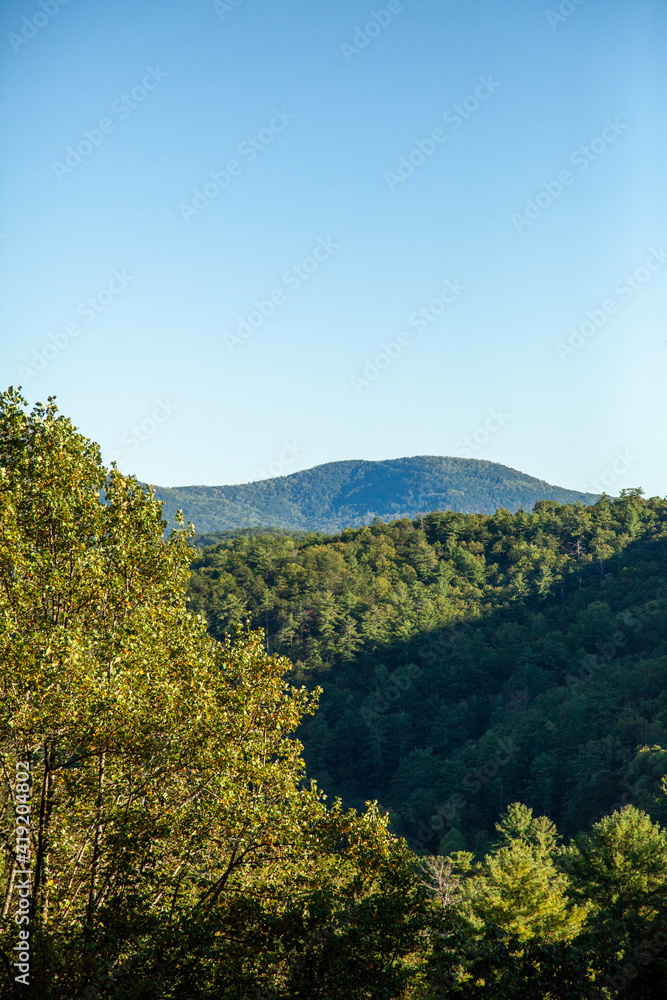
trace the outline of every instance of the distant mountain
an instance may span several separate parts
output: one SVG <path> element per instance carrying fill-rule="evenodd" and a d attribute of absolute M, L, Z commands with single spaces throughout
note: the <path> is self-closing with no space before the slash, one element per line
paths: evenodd
<path fill-rule="evenodd" d="M 523 506 L 528 512 L 538 500 L 552 500 L 562 503 L 595 503 L 597 495 L 560 488 L 499 464 L 475 459 L 420 456 L 382 461 L 349 460 L 329 463 L 281 477 L 239 485 L 220 486 L 156 487 L 156 496 L 164 502 L 164 517 L 171 524 L 179 507 L 200 534 L 243 528 L 274 526 L 281 529 L 334 532 L 371 523 L 376 517 L 386 521 L 406 517 L 411 519 L 435 510 L 493 514 L 500 506 L 514 512 Z"/>

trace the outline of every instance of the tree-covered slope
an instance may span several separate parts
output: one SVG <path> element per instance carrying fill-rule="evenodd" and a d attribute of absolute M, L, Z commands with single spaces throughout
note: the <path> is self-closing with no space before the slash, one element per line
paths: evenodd
<path fill-rule="evenodd" d="M 195 486 L 172 488 L 156 487 L 156 497 L 164 503 L 165 516 L 170 522 L 179 508 L 201 533 L 257 526 L 272 526 L 294 530 L 335 531 L 370 523 L 377 517 L 384 520 L 418 516 L 436 510 L 493 514 L 500 506 L 514 512 L 522 506 L 529 511 L 538 500 L 553 500 L 560 503 L 595 502 L 595 495 L 559 488 L 505 466 L 475 459 L 418 456 L 410 458 L 371 462 L 358 460 L 329 463 L 286 476 L 239 485 L 211 487 Z"/>
<path fill-rule="evenodd" d="M 632 802 L 663 820 L 655 800 L 667 762 L 667 741 L 667 502 L 630 491 L 614 502 L 605 497 L 591 507 L 540 502 L 531 513 L 500 510 L 494 516 L 434 513 L 420 519 L 375 524 L 330 537 L 248 536 L 231 538 L 204 552 L 189 583 L 192 606 L 205 612 L 213 635 L 236 631 L 246 615 L 265 629 L 268 648 L 290 656 L 297 682 L 324 687 L 319 713 L 302 728 L 309 771 L 329 791 L 358 806 L 374 796 L 391 811 L 394 829 L 428 850 L 483 849 L 499 811 L 516 799 L 551 817 L 570 836 L 621 803 Z"/>
<path fill-rule="evenodd" d="M 161 505 L 136 479 L 102 466 L 100 450 L 59 414 L 52 399 L 33 408 L 12 388 L 0 396 L 0 894 L 0 998 L 26 996 L 43 1000 L 527 1000 L 664 1000 L 667 977 L 667 830 L 653 818 L 667 815 L 665 724 L 667 503 L 631 492 L 591 507 L 540 503 L 531 514 L 441 514 L 347 530 L 335 537 L 243 530 L 204 553 L 186 594 L 192 552 L 183 529 L 164 536 Z M 359 813 L 325 797 L 306 774 L 296 727 L 307 736 L 309 767 L 331 789 L 339 783 L 349 801 L 377 786 L 392 816 L 371 802 Z M 388 829 L 389 820 L 420 848 L 438 846 L 449 855 L 415 854 Z M 208 611 L 211 631 L 232 636 L 218 643 L 187 605 Z M 289 683 L 299 678 L 324 687 L 322 713 L 315 693 Z M 238 625 L 245 611 L 264 627 L 248 633 Z M 525 796 L 563 823 L 535 813 L 518 799 Z M 600 805 L 612 813 L 591 825 Z"/>

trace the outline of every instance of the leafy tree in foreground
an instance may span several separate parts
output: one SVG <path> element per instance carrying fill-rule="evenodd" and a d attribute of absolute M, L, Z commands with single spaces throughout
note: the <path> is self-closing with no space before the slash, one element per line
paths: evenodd
<path fill-rule="evenodd" d="M 363 816 L 327 808 L 315 786 L 305 787 L 300 743 L 290 737 L 304 714 L 313 711 L 317 697 L 285 683 L 286 659 L 268 655 L 258 633 L 240 635 L 235 643 L 217 643 L 207 635 L 203 619 L 185 609 L 185 587 L 191 555 L 185 529 L 164 538 L 160 504 L 134 480 L 102 466 L 98 447 L 80 435 L 51 401 L 28 412 L 22 396 L 10 389 L 0 397 L 0 758 L 4 772 L 0 796 L 1 990 L 11 995 L 16 926 L 15 764 L 27 760 L 32 774 L 30 853 L 31 996 L 54 1000 L 101 996 L 122 998 L 325 996 L 349 965 L 345 996 L 403 995 L 407 978 L 402 957 L 412 948 L 412 924 L 419 920 L 420 890 L 409 869 L 407 853 L 386 831 L 386 822 L 372 809 Z M 331 929 L 315 938 L 314 927 Z"/>
<path fill-rule="evenodd" d="M 223 587 L 215 592 L 220 617 L 239 617 L 233 636 L 216 642 L 184 597 L 191 551 L 183 527 L 165 537 L 159 502 L 134 479 L 103 468 L 97 446 L 80 436 L 50 401 L 28 413 L 22 396 L 12 390 L 0 396 L 0 918 L 0 995 L 56 1000 L 345 1000 L 611 1000 L 657 1000 L 665 995 L 667 939 L 667 832 L 633 806 L 611 814 L 561 850 L 552 821 L 517 803 L 506 809 L 492 844 L 427 862 L 426 884 L 416 874 L 417 858 L 394 836 L 374 802 L 361 815 L 327 803 L 314 784 L 306 785 L 301 745 L 292 734 L 314 707 L 319 693 L 287 684 L 288 659 L 269 654 L 278 633 L 247 631 L 241 624 L 246 605 Z M 391 618 L 355 605 L 353 578 L 396 598 L 392 617 L 398 630 L 430 629 L 437 616 L 477 615 L 494 590 L 481 588 L 479 566 L 510 581 L 494 632 L 509 677 L 510 658 L 500 639 L 534 630 L 535 648 L 520 667 L 522 682 L 540 684 L 543 670 L 566 671 L 556 633 L 544 635 L 539 589 L 558 566 L 526 548 L 525 533 L 549 528 L 557 512 L 545 506 L 529 517 L 499 513 L 492 538 L 463 542 L 465 523 L 438 516 L 431 526 L 459 569 L 455 607 L 443 599 L 453 578 L 409 523 L 352 533 L 355 548 L 305 543 L 299 564 L 291 538 L 259 539 L 222 551 L 214 573 L 243 580 L 265 619 L 272 611 L 265 582 L 272 577 L 285 599 L 281 644 L 307 648 L 316 630 L 316 672 L 356 670 L 357 620 L 376 630 Z M 488 787 L 500 803 L 523 764 L 511 745 L 483 737 L 471 748 L 464 742 L 484 721 L 470 686 L 492 675 L 478 625 L 452 637 L 444 667 L 436 635 L 433 672 L 411 660 L 390 674 L 381 663 L 368 672 L 383 697 L 367 701 L 370 764 L 379 771 L 396 747 L 393 792 L 440 819 L 424 829 L 450 851 L 466 843 L 451 822 Z M 556 700 L 529 725 L 558 734 L 569 753 L 585 720 L 583 690 L 597 712 L 605 699 L 604 669 L 630 704 L 639 683 L 661 712 L 663 662 L 641 659 L 642 641 L 663 642 L 663 597 L 652 599 L 640 552 L 641 573 L 625 566 L 618 592 L 632 582 L 644 602 L 640 617 L 618 609 L 607 555 L 601 547 L 590 563 L 596 599 L 601 576 L 608 601 L 588 600 L 573 576 L 569 600 L 581 604 L 573 630 L 577 650 L 592 652 L 614 624 L 613 643 L 561 706 Z M 620 757 L 613 733 L 589 742 L 576 758 L 581 812 L 598 804 L 582 798 L 611 767 L 622 768 L 634 793 L 664 814 L 665 762 L 657 723 L 638 752 Z M 636 508 L 657 524 L 646 551 L 659 569 L 665 511 L 631 496 L 610 507 L 622 539 L 636 531 Z M 24 815 L 26 790 L 15 781 L 16 762 L 28 762 L 32 783 L 27 903 L 16 842 L 16 810 Z M 547 807 L 561 795 L 558 760 L 541 748 L 527 774 Z M 355 733 L 347 689 L 330 685 L 332 710 L 341 717 L 339 755 L 349 769 L 361 766 L 346 735 Z M 28 906 L 31 960 L 30 988 L 14 984 L 17 908 Z M 407 695 L 422 703 L 421 719 L 444 751 L 450 739 L 462 745 L 458 758 L 417 745 L 403 702 Z M 512 609 L 527 581 L 537 588 L 534 612 L 517 623 Z M 521 688 L 508 688 L 511 720 L 531 712 Z M 559 597 L 550 612 L 557 623 L 565 605 Z M 440 715 L 463 692 L 467 700 Z M 392 728 L 382 725 L 392 705 Z"/>
<path fill-rule="evenodd" d="M 667 833 L 645 813 L 629 805 L 598 822 L 589 834 L 580 834 L 564 853 L 563 863 L 571 878 L 572 896 L 589 900 L 590 914 L 586 929 L 586 938 L 602 997 L 618 997 L 624 1000 L 657 1000 L 664 997 L 667 984 Z"/>
<path fill-rule="evenodd" d="M 508 1000 L 521 995 L 522 1000 L 582 1000 L 588 972 L 572 944 L 580 933 L 588 907 L 574 904 L 567 897 L 568 878 L 556 867 L 557 837 L 553 824 L 544 817 L 534 818 L 530 809 L 514 802 L 496 827 L 499 835 L 495 845 L 482 862 L 474 863 L 472 854 L 460 851 L 447 859 L 430 859 L 425 862 L 431 885 L 442 906 L 443 933 L 431 957 L 431 979 L 435 996 L 464 997 L 474 1000 Z"/>

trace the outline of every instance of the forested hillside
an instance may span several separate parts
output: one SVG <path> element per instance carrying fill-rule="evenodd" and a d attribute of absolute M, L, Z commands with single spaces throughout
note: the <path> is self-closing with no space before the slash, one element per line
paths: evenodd
<path fill-rule="evenodd" d="M 357 806 L 375 796 L 390 812 L 393 828 L 417 848 L 444 853 L 462 848 L 483 852 L 499 812 L 517 798 L 553 819 L 563 835 L 572 835 L 622 803 L 634 803 L 664 822 L 667 814 L 658 801 L 661 776 L 667 772 L 667 701 L 667 502 L 630 490 L 616 500 L 603 498 L 591 507 L 539 502 L 531 513 L 500 510 L 493 516 L 435 512 L 421 519 L 379 523 L 336 535 L 231 537 L 204 552 L 189 584 L 191 607 L 205 612 L 212 635 L 234 634 L 246 619 L 265 630 L 267 649 L 290 656 L 294 681 L 323 688 L 319 712 L 301 728 L 309 772 L 328 791 Z"/>
<path fill-rule="evenodd" d="M 383 461 L 351 461 L 333 462 L 286 476 L 234 486 L 196 486 L 156 489 L 156 497 L 163 502 L 166 520 L 172 522 L 179 507 L 200 533 L 259 526 L 298 530 L 333 532 L 370 523 L 377 517 L 388 520 L 406 517 L 413 518 L 438 509 L 491 514 L 501 506 L 515 512 L 522 506 L 528 510 L 538 501 L 545 499 L 560 502 L 594 502 L 598 496 L 560 488 L 496 463 L 474 459 L 421 456 Z"/>
<path fill-rule="evenodd" d="M 192 552 L 184 526 L 165 536 L 160 503 L 134 478 L 103 466 L 98 446 L 78 433 L 51 400 L 31 410 L 12 388 L 0 403 L 0 997 L 82 1000 L 664 1000 L 667 977 L 667 854 L 665 756 L 664 613 L 665 501 L 644 501 L 636 490 L 591 508 L 539 504 L 533 514 L 440 515 L 347 531 L 336 537 L 244 534 L 205 552 L 186 592 Z M 358 810 L 324 794 L 339 789 Z M 215 638 L 196 608 L 207 608 Z M 308 772 L 297 731 L 307 739 Z M 248 633 L 244 615 L 262 627 Z"/>

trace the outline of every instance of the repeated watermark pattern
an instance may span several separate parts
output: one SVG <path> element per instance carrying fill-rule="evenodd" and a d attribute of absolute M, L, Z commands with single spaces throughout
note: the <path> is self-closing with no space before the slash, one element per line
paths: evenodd
<path fill-rule="evenodd" d="M 667 250 L 652 247 L 645 261 L 631 272 L 626 274 L 613 285 L 616 298 L 610 297 L 604 300 L 600 307 L 585 312 L 586 319 L 578 327 L 570 326 L 570 335 L 566 343 L 558 342 L 555 346 L 559 358 L 564 361 L 578 350 L 601 329 L 605 326 L 611 316 L 617 314 L 620 304 L 628 302 L 667 262 Z"/>
<path fill-rule="evenodd" d="M 568 20 L 585 2 L 585 0 L 562 0 L 557 9 L 548 8 L 545 12 L 545 16 L 551 28 L 555 31 L 560 25 Z"/>
<path fill-rule="evenodd" d="M 71 0 L 38 0 L 38 10 L 34 12 L 30 18 L 24 16 L 19 32 L 10 32 L 7 37 L 10 45 L 15 53 L 19 51 L 33 39 L 60 12 L 61 7 L 67 5 Z"/>
<path fill-rule="evenodd" d="M 452 826 L 456 816 L 466 804 L 470 795 L 476 796 L 486 784 L 497 776 L 502 768 L 515 758 L 518 750 L 514 737 L 498 740 L 498 749 L 492 759 L 478 768 L 468 768 L 458 790 L 452 793 L 430 818 L 428 824 L 421 822 L 416 837 L 407 837 L 411 850 L 423 850 L 436 834 L 442 832 L 445 826 Z M 378 687 L 361 709 L 360 714 L 367 726 L 372 728 L 402 695 L 406 693 L 423 674 L 422 668 L 413 662 L 395 669 L 382 686 Z"/>
<path fill-rule="evenodd" d="M 217 14 L 220 20 L 224 20 L 226 14 L 231 13 L 246 0 L 213 0 L 213 7 Z"/>
<path fill-rule="evenodd" d="M 471 435 L 465 435 L 454 447 L 454 454 L 459 457 L 472 458 L 474 453 L 487 443 L 492 435 L 498 432 L 510 418 L 500 405 L 497 409 L 489 408 L 488 415 L 482 424 Z"/>
<path fill-rule="evenodd" d="M 149 414 L 122 433 L 120 440 L 122 445 L 126 448 L 129 454 L 133 454 L 150 438 L 154 435 L 161 425 L 165 423 L 178 409 L 178 405 L 168 395 L 166 398 L 158 398 Z M 120 466 L 125 463 L 126 455 L 119 451 L 113 451 L 108 460 Z"/>
<path fill-rule="evenodd" d="M 381 689 L 377 688 L 367 704 L 362 707 L 360 714 L 367 726 L 372 726 L 391 706 L 403 694 L 409 690 L 412 685 L 423 673 L 422 669 L 417 664 L 411 663 L 395 669 Z"/>
<path fill-rule="evenodd" d="M 305 453 L 306 449 L 300 446 L 295 438 L 290 442 L 284 442 L 281 450 L 277 458 L 268 463 L 267 467 L 257 471 L 254 478 L 254 481 L 283 476 L 290 466 L 292 466 L 298 457 Z"/>
<path fill-rule="evenodd" d="M 413 342 L 413 333 L 403 330 L 393 340 L 381 343 L 381 350 L 371 359 L 367 359 L 360 375 L 355 374 L 350 377 L 351 384 L 357 394 L 377 379 Z M 409 318 L 408 325 L 421 334 L 460 297 L 467 288 L 457 278 L 445 282 L 439 294 L 427 304 L 414 311 Z"/>
<path fill-rule="evenodd" d="M 244 163 L 236 159 L 230 159 L 222 169 L 209 172 L 209 179 L 200 187 L 194 189 L 190 203 L 180 203 L 179 211 L 184 222 L 188 223 L 195 218 L 230 185 L 232 178 L 241 175 Z M 262 151 L 272 144 L 277 135 L 283 131 L 297 117 L 284 108 L 274 108 L 272 116 L 267 125 L 254 134 L 247 137 L 237 148 L 237 153 L 246 164 L 253 162 Z"/>
<path fill-rule="evenodd" d="M 123 93 L 112 102 L 110 110 L 117 120 L 104 116 L 93 129 L 83 129 L 83 137 L 73 145 L 67 145 L 62 161 L 54 160 L 51 167 L 60 182 L 86 160 L 102 145 L 108 135 L 115 131 L 117 122 L 127 119 L 133 111 L 145 101 L 149 93 L 154 91 L 170 74 L 157 67 L 146 67 L 146 72 L 140 83 L 133 87 L 129 93 Z"/>
<path fill-rule="evenodd" d="M 399 158 L 396 171 L 385 171 L 384 179 L 392 192 L 425 163 L 448 138 L 448 132 L 441 127 L 435 127 L 425 139 L 416 139 L 413 149 L 406 155 Z M 490 75 L 479 78 L 479 82 L 475 89 L 460 102 L 449 107 L 441 116 L 451 132 L 458 130 L 501 85 Z"/>
<path fill-rule="evenodd" d="M 30 986 L 31 855 L 31 774 L 28 760 L 16 763 L 15 795 L 16 831 L 15 873 L 17 943 L 14 948 L 15 982 Z M 182 221 L 189 225 L 297 118 L 284 107 L 274 109 L 268 124 L 239 143 L 235 155 L 207 177 L 178 208 Z M 600 133 L 570 154 L 569 165 L 541 187 L 510 220 L 518 235 L 532 226 L 630 127 L 617 117 L 607 119 Z M 420 169 L 501 87 L 491 75 L 482 77 L 468 96 L 442 113 L 442 122 L 421 138 L 415 138 L 412 147 L 383 178 L 392 192 Z M 158 66 L 148 66 L 140 82 L 111 103 L 110 113 L 88 128 L 50 165 L 59 182 L 64 181 L 114 133 L 119 122 L 125 121 L 169 75 Z M 254 301 L 248 314 L 238 316 L 235 330 L 224 334 L 224 342 L 230 352 L 250 338 L 335 252 L 341 246 L 330 238 L 320 238 L 310 254 L 283 272 L 280 286 Z M 667 262 L 667 251 L 652 246 L 646 260 L 613 284 L 614 293 L 593 309 L 587 309 L 579 326 L 571 325 L 569 339 L 554 346 L 562 362 L 597 334 L 619 310 L 621 304 L 630 301 Z M 441 830 L 452 825 L 467 803 L 516 758 L 519 748 L 512 737 L 497 741 L 497 752 L 482 766 L 468 769 L 459 786 L 408 841 L 412 850 L 423 850 Z M 362 373 L 350 376 L 356 394 L 369 386 L 414 343 L 415 333 L 424 333 L 467 289 L 457 278 L 446 281 L 438 295 L 410 315 L 406 328 L 380 346 L 379 352 L 365 362 Z M 125 269 L 113 270 L 108 283 L 76 306 L 76 317 L 52 334 L 40 349 L 33 349 L 31 362 L 18 368 L 22 380 L 37 376 L 135 280 Z M 366 725 L 372 727 L 423 674 L 422 668 L 412 662 L 394 671 L 360 711 Z M 401 0 L 388 0 L 383 8 L 370 10 L 369 20 L 354 29 L 351 42 L 341 42 L 339 49 L 349 65 L 406 9 Z M 124 452 L 114 452 L 110 460 L 119 462 L 142 447 L 179 408 L 169 396 L 157 399 L 147 415 L 120 435 Z M 616 992 L 626 989 L 640 967 L 655 959 L 667 946 L 667 933 L 661 930 L 633 950 L 627 964 L 601 984 Z M 16 54 L 46 27 L 71 0 L 38 0 L 36 10 L 6 39 Z M 481 425 L 454 445 L 454 454 L 470 459 L 511 419 L 502 406 L 489 409 Z M 626 634 L 619 628 L 597 652 L 580 660 L 578 677 L 567 676 L 568 686 L 587 682 L 627 644 Z M 584 484 L 582 492 L 604 492 L 638 461 L 630 452 L 618 450 L 608 467 Z M 317 928 L 304 934 L 301 951 L 291 959 L 289 970 L 296 973 L 304 964 L 306 947 L 324 945 L 351 924 L 345 916 L 335 927 Z M 256 473 L 258 479 L 282 476 L 305 450 L 295 439 L 284 443 L 276 458 Z M 625 628 L 641 629 L 666 592 L 662 579 L 654 600 L 620 617 Z M 543 12 L 552 32 L 573 16 L 586 0 L 565 0 Z M 213 0 L 212 6 L 220 22 L 236 11 L 246 0 Z M 640 798 L 645 792 L 630 784 L 609 812 Z M 130 974 L 133 959 L 106 974 L 105 985 Z M 98 989 L 90 985 L 84 997 L 98 996 Z"/>
<path fill-rule="evenodd" d="M 49 342 L 40 349 L 32 349 L 32 362 L 19 367 L 19 374 L 22 379 L 29 379 L 43 372 L 51 361 L 67 348 L 73 339 L 82 333 L 82 325 L 77 319 L 65 324 L 62 329 L 48 335 Z M 126 269 L 114 269 L 108 283 L 93 295 L 81 301 L 76 308 L 76 314 L 87 325 L 92 323 L 134 279 L 133 275 L 128 274 Z"/>
<path fill-rule="evenodd" d="M 436 834 L 440 833 L 447 827 L 452 827 L 457 816 L 466 805 L 470 796 L 476 796 L 486 784 L 498 776 L 501 770 L 516 758 L 519 748 L 513 737 L 496 740 L 498 748 L 493 757 L 479 768 L 469 768 L 461 782 L 460 789 L 450 794 L 446 801 L 440 805 L 427 823 L 421 823 L 415 837 L 407 837 L 408 846 L 413 850 L 423 850 Z"/>
<path fill-rule="evenodd" d="M 633 455 L 628 451 L 621 451 L 619 448 L 616 452 L 612 461 L 609 466 L 586 482 L 581 488 L 581 492 L 591 492 L 601 494 L 606 491 L 626 472 L 638 461 L 637 457 Z"/>
<path fill-rule="evenodd" d="M 586 144 L 578 147 L 569 157 L 569 163 L 578 170 L 578 174 L 568 169 L 561 170 L 555 179 L 544 182 L 539 192 L 532 198 L 526 199 L 522 213 L 513 213 L 510 221 L 519 234 L 534 224 L 551 205 L 562 196 L 564 192 L 574 184 L 578 176 L 589 169 L 629 127 L 617 117 L 613 119 L 607 118 L 601 133 Z"/>
<path fill-rule="evenodd" d="M 368 47 L 372 40 L 378 36 L 392 21 L 395 16 L 403 11 L 404 7 L 400 0 L 389 0 L 385 8 L 371 11 L 369 20 L 362 28 L 356 25 L 352 43 L 344 42 L 340 43 L 340 49 L 346 61 L 350 63 L 355 55 L 359 54 Z"/>
<path fill-rule="evenodd" d="M 627 988 L 639 975 L 639 967 L 653 963 L 667 947 L 667 931 L 658 929 L 648 940 L 636 946 L 628 955 L 629 961 L 603 980 L 603 984 L 607 989 L 613 991 L 611 996 L 616 996 Z M 599 993 L 600 1000 L 607 1000 L 609 993 Z"/>
<path fill-rule="evenodd" d="M 245 316 L 238 316 L 235 332 L 224 334 L 224 342 L 230 352 L 247 340 L 274 314 L 276 309 L 287 301 L 288 295 L 282 288 L 273 288 L 266 298 L 254 300 L 252 310 Z M 283 272 L 281 280 L 288 289 L 295 291 L 316 272 L 325 261 L 329 259 L 340 246 L 330 236 L 325 239 L 320 237 L 311 253 L 300 262 L 293 265 Z"/>
<path fill-rule="evenodd" d="M 616 656 L 619 650 L 627 644 L 627 638 L 624 632 L 618 628 L 607 642 L 598 644 L 596 654 L 588 654 L 580 660 L 580 667 L 578 675 L 567 674 L 566 681 L 567 686 L 575 686 L 589 680 L 601 666 L 612 661 Z M 661 577 L 658 581 L 655 597 L 648 601 L 637 612 L 625 611 L 620 618 L 625 628 L 636 633 L 641 631 L 648 617 L 661 608 L 659 606 L 667 591 L 667 582 Z"/>
<path fill-rule="evenodd" d="M 625 630 L 616 629 L 607 642 L 598 643 L 596 654 L 589 654 L 579 660 L 579 669 L 576 675 L 568 674 L 566 678 L 567 687 L 575 687 L 590 680 L 601 667 L 613 661 L 617 655 L 627 644 L 626 630 L 636 633 L 641 632 L 650 616 L 658 612 L 662 612 L 662 602 L 667 591 L 667 584 L 661 576 L 655 592 L 655 597 L 648 601 L 637 611 L 626 610 L 618 617 Z M 646 794 L 645 789 L 626 783 L 622 795 L 604 811 L 591 818 L 590 823 L 591 827 L 603 818 L 636 801 L 640 807 L 650 804 L 644 801 Z"/>

